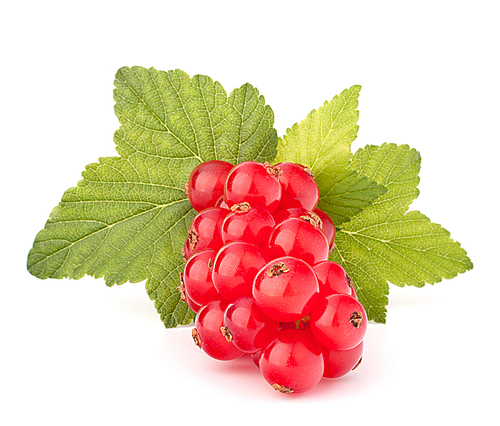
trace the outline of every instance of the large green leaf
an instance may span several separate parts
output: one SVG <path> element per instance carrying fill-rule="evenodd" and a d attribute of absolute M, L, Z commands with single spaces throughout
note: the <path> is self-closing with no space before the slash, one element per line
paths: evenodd
<path fill-rule="evenodd" d="M 184 184 L 193 168 L 201 162 L 216 159 L 237 163 L 246 160 L 271 161 L 276 155 L 277 135 L 273 127 L 274 115 L 256 89 L 249 84 L 234 90 L 228 97 L 220 84 L 202 75 L 191 77 L 179 70 L 166 72 L 136 67 L 119 69 L 115 81 L 115 111 L 121 125 L 114 137 L 119 157 L 100 158 L 98 163 L 88 165 L 76 187 L 68 189 L 37 236 L 28 257 L 28 270 L 38 278 L 80 278 L 86 274 L 96 277 L 104 277 L 108 285 L 147 280 L 147 290 L 167 327 L 190 323 L 194 315 L 180 299 L 178 290 L 178 275 L 183 266 L 181 250 L 190 223 L 195 214 L 184 194 Z"/>
<path fill-rule="evenodd" d="M 450 238 L 449 232 L 417 211 L 407 212 L 409 205 L 418 195 L 418 175 L 420 167 L 420 155 L 415 149 L 411 149 L 406 145 L 384 144 L 380 146 L 367 146 L 355 153 L 351 168 L 385 186 L 388 191 L 364 210 L 342 226 L 337 232 L 336 249 L 331 258 L 342 264 L 353 280 L 360 300 L 364 306 L 370 319 L 379 322 L 385 322 L 388 291 L 388 282 L 401 286 L 409 285 L 421 287 L 427 283 L 434 284 L 445 278 L 451 278 L 472 268 L 472 263 L 459 243 Z"/>
<path fill-rule="evenodd" d="M 384 187 L 352 170 L 346 170 L 352 157 L 350 147 L 357 135 L 358 127 L 357 122 L 359 115 L 357 108 L 361 86 L 353 86 L 312 112 L 302 121 L 292 126 L 278 143 L 278 153 L 274 163 L 285 161 L 299 163 L 307 167 L 314 173 L 320 192 L 320 201 L 317 207 L 328 213 L 337 226 L 345 222 L 368 206 L 382 194 L 386 192 Z"/>

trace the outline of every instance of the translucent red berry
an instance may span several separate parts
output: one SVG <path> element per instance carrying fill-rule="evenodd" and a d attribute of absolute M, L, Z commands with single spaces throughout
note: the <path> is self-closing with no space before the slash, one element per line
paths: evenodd
<path fill-rule="evenodd" d="M 191 300 L 199 305 L 204 305 L 213 300 L 219 297 L 218 293 L 212 282 L 212 269 L 217 254 L 216 250 L 210 249 L 196 253 L 190 257 L 184 267 L 183 276 L 183 282 L 186 294 Z"/>
<path fill-rule="evenodd" d="M 259 207 L 252 207 L 246 202 L 241 204 L 236 204 L 231 208 L 232 212 L 227 215 L 222 225 L 222 239 L 224 243 L 236 241 L 242 241 L 264 247 L 275 223 L 273 217 L 266 209 Z"/>
<path fill-rule="evenodd" d="M 326 260 L 318 263 L 312 267 L 316 274 L 320 288 L 320 296 L 324 297 L 331 294 L 342 293 L 351 295 L 351 287 L 348 281 L 346 273 L 342 266 L 335 262 Z"/>
<path fill-rule="evenodd" d="M 330 349 L 339 350 L 348 350 L 358 345 L 363 339 L 366 333 L 367 323 L 367 318 L 366 313 L 363 307 L 357 300 L 350 296 L 345 294 L 333 294 L 319 300 L 311 311 L 309 325 L 314 337 L 324 346 Z"/>
<path fill-rule="evenodd" d="M 263 351 L 259 361 L 259 368 L 264 379 L 276 390 L 282 393 L 295 393 L 304 392 L 315 386 L 320 380 L 324 371 L 324 360 L 321 346 L 313 337 L 310 333 L 299 330 L 282 330 L 277 333 L 276 339 L 269 344 Z"/>
<path fill-rule="evenodd" d="M 191 224 L 184 247 L 183 252 L 186 259 L 187 259 L 193 254 L 197 252 L 209 249 L 213 249 L 217 250 L 223 245 L 221 232 L 223 220 L 230 212 L 226 209 L 213 207 L 206 209 L 196 215 Z"/>
<path fill-rule="evenodd" d="M 194 209 L 199 212 L 210 207 L 214 207 L 217 201 L 223 194 L 225 181 L 229 172 L 234 166 L 226 161 L 213 160 L 202 163 L 195 167 L 191 174 L 188 182 L 185 187 L 186 193 Z"/>
<path fill-rule="evenodd" d="M 229 302 L 221 299 L 207 303 L 201 308 L 196 316 L 195 327 L 192 331 L 192 336 L 195 343 L 198 346 L 207 354 L 213 358 L 220 360 L 231 360 L 239 357 L 244 354 L 239 350 L 230 342 L 225 338 L 221 331 L 223 327 L 223 316 Z"/>
<path fill-rule="evenodd" d="M 260 310 L 268 316 L 279 321 L 288 322 L 299 320 L 309 313 L 319 297 L 319 287 L 316 276 L 311 266 L 302 260 L 294 257 L 280 257 L 266 264 L 256 275 L 253 286 L 253 296 Z"/>
<path fill-rule="evenodd" d="M 353 348 L 348 350 L 339 351 L 330 349 L 323 347 L 323 354 L 325 363 L 325 367 L 323 377 L 330 378 L 337 378 L 345 375 L 358 367 L 361 362 L 364 344 L 363 341 Z"/>
<path fill-rule="evenodd" d="M 260 350 L 270 342 L 275 336 L 278 330 L 279 322 L 268 317 L 260 311 L 252 297 L 241 297 L 229 304 L 224 315 L 224 325 L 226 328 L 226 332 L 234 345 L 243 352 L 254 353 Z"/>
<path fill-rule="evenodd" d="M 258 246 L 243 242 L 234 242 L 224 245 L 216 256 L 212 272 L 212 281 L 219 294 L 230 301 L 243 296 L 251 296 L 253 281 L 257 273 L 266 263 L 267 259 L 264 253 Z"/>
<path fill-rule="evenodd" d="M 305 220 L 300 218 L 290 218 L 276 225 L 270 235 L 268 245 L 268 253 L 271 258 L 283 256 L 292 256 L 300 258 L 312 265 L 321 261 L 328 259 L 329 253 L 329 246 L 328 241 L 324 233 L 317 227 Z"/>
<path fill-rule="evenodd" d="M 279 177 L 280 182 L 282 186 L 282 197 L 279 209 L 286 209 L 294 207 L 301 207 L 309 211 L 313 210 L 316 206 L 319 200 L 319 191 L 312 172 L 307 168 L 296 163 L 284 162 L 276 165 L 282 172 Z"/>
<path fill-rule="evenodd" d="M 271 213 L 277 208 L 280 202 L 282 189 L 279 180 L 280 170 L 267 163 L 265 164 L 252 161 L 248 161 L 239 164 L 232 169 L 227 178 L 224 193 L 224 200 L 230 209 L 235 204 L 247 202 L 253 207 L 261 207 L 266 209 Z"/>

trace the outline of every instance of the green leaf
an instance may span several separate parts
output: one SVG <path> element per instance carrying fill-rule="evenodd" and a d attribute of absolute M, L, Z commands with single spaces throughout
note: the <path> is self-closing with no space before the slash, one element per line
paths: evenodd
<path fill-rule="evenodd" d="M 76 187 L 68 189 L 37 236 L 28 257 L 28 271 L 39 278 L 80 278 L 85 275 L 104 277 L 107 285 L 147 280 L 146 288 L 166 326 L 170 327 L 191 322 L 194 314 L 180 299 L 177 287 L 183 265 L 181 250 L 191 221 L 195 214 L 184 194 L 184 184 L 193 168 L 201 162 L 216 159 L 235 163 L 248 160 L 271 161 L 276 154 L 277 136 L 273 127 L 274 115 L 256 89 L 247 83 L 227 96 L 221 85 L 208 77 L 199 75 L 191 77 L 179 70 L 166 72 L 137 67 L 119 69 L 115 81 L 115 111 L 121 125 L 114 137 L 119 157 L 100 158 L 98 163 L 88 165 Z"/>
<path fill-rule="evenodd" d="M 385 322 L 389 291 L 388 282 L 401 286 L 410 285 L 418 287 L 439 282 L 444 278 L 451 278 L 472 268 L 472 263 L 458 242 L 451 239 L 449 232 L 417 211 L 407 212 L 409 205 L 418 195 L 418 174 L 420 167 L 420 155 L 415 149 L 411 149 L 406 145 L 385 144 L 378 146 L 367 146 L 356 153 L 350 167 L 387 188 L 387 192 L 338 230 L 336 238 L 336 249 L 332 255 L 332 259 L 342 264 L 353 280 L 360 300 L 367 311 L 368 317 L 377 322 Z"/>
<path fill-rule="evenodd" d="M 318 110 L 314 110 L 299 124 L 295 124 L 278 143 L 278 153 L 274 162 L 296 162 L 308 167 L 314 173 L 320 192 L 320 201 L 317 207 L 328 213 L 337 226 L 345 222 L 368 206 L 387 190 L 382 186 L 353 170 L 346 170 L 352 158 L 350 147 L 357 135 L 358 127 L 357 122 L 359 115 L 357 110 L 358 104 L 358 97 L 362 86 L 357 85 L 343 91 L 329 102 L 325 102 Z"/>

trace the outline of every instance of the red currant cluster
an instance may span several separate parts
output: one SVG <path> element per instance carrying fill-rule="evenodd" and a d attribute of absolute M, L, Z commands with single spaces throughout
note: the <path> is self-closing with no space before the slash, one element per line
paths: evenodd
<path fill-rule="evenodd" d="M 286 162 L 275 165 L 250 161 L 235 165 L 221 161 L 210 161 L 197 165 L 184 189 L 192 205 L 199 213 L 192 221 L 183 250 L 183 256 L 186 262 L 179 287 L 181 297 L 197 314 L 193 336 L 194 342 L 210 356 L 219 360 L 232 360 L 249 352 L 266 381 L 282 393 L 303 392 L 313 387 L 323 377 L 331 378 L 343 376 L 358 365 L 361 359 L 367 324 L 366 314 L 344 269 L 339 264 L 326 260 L 334 247 L 335 227 L 329 216 L 316 208 L 320 194 L 313 175 L 305 166 Z"/>

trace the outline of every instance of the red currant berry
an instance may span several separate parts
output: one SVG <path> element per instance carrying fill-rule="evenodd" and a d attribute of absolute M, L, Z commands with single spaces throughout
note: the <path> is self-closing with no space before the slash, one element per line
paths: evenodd
<path fill-rule="evenodd" d="M 318 263 L 313 266 L 313 269 L 317 276 L 320 288 L 320 296 L 323 297 L 332 294 L 342 293 L 351 295 L 351 287 L 348 282 L 346 272 L 342 266 L 335 262 L 326 260 Z"/>
<path fill-rule="evenodd" d="M 349 350 L 356 346 L 363 340 L 366 333 L 367 325 L 367 320 L 366 313 L 363 307 L 357 300 L 350 296 L 345 294 L 333 294 L 319 300 L 311 311 L 309 325 L 313 334 L 320 343 L 330 349 L 339 350 Z"/>
<path fill-rule="evenodd" d="M 317 214 L 321 221 L 322 225 L 322 230 L 325 234 L 329 242 L 330 251 L 334 249 L 334 243 L 336 232 L 336 230 L 333 222 L 329 215 L 317 208 L 313 212 Z"/>
<path fill-rule="evenodd" d="M 224 199 L 229 208 L 236 204 L 247 202 L 253 207 L 261 207 L 266 209 L 271 213 L 278 207 L 281 197 L 281 185 L 278 178 L 280 171 L 276 168 L 269 165 L 268 163 L 264 164 L 252 161 L 248 161 L 239 164 L 232 169 L 227 178 L 224 193 Z"/>
<path fill-rule="evenodd" d="M 224 317 L 224 323 L 226 334 L 235 346 L 240 350 L 247 353 L 254 353 L 268 344 L 275 336 L 278 329 L 279 322 L 268 317 L 260 311 L 252 297 L 241 297 L 230 303 L 225 312 Z"/>
<path fill-rule="evenodd" d="M 196 253 L 190 257 L 184 267 L 183 277 L 183 281 L 186 294 L 191 300 L 199 305 L 204 305 L 213 300 L 220 297 L 212 281 L 212 271 L 214 262 L 217 254 L 216 250 L 210 249 Z"/>
<path fill-rule="evenodd" d="M 302 218 L 291 218 L 286 220 L 275 226 L 270 235 L 268 245 L 268 253 L 271 258 L 283 256 L 292 256 L 300 258 L 312 265 L 321 261 L 327 260 L 329 253 L 329 248 L 328 241 L 325 235 L 321 230 Z"/>
<path fill-rule="evenodd" d="M 226 209 L 218 208 L 207 208 L 197 215 L 196 215 L 191 224 L 183 251 L 184 256 L 188 259 L 193 254 L 197 252 L 209 249 L 213 249 L 218 250 L 223 245 L 221 231 L 224 218 L 231 212 Z"/>
<path fill-rule="evenodd" d="M 229 172 L 234 166 L 226 161 L 213 160 L 202 163 L 195 167 L 191 174 L 188 182 L 185 187 L 186 193 L 194 209 L 199 212 L 210 207 L 214 207 L 216 202 L 223 194 L 225 181 Z"/>
<path fill-rule="evenodd" d="M 243 242 L 234 242 L 224 245 L 216 256 L 212 273 L 212 280 L 215 287 L 221 296 L 229 300 L 233 300 L 239 297 L 252 295 L 252 286 L 254 278 L 259 270 L 266 264 L 267 259 L 263 251 L 255 245 Z"/>
<path fill-rule="evenodd" d="M 319 200 L 319 190 L 312 173 L 309 169 L 298 164 L 288 162 L 284 162 L 276 165 L 282 172 L 279 178 L 282 188 L 282 195 L 279 209 L 286 209 L 294 207 L 301 207 L 309 211 L 315 208 Z"/>
<path fill-rule="evenodd" d="M 210 302 L 202 307 L 197 314 L 195 322 L 195 327 L 192 332 L 193 339 L 196 345 L 203 349 L 210 357 L 220 360 L 229 360 L 236 359 L 244 354 L 231 343 L 227 340 L 221 332 L 221 328 L 223 328 L 223 320 L 224 312 L 227 307 L 229 302 L 221 299 Z"/>
<path fill-rule="evenodd" d="M 330 378 L 336 378 L 341 377 L 358 367 L 361 362 L 364 344 L 363 341 L 350 350 L 339 351 L 333 350 L 323 347 L 323 353 L 325 364 L 325 368 L 323 377 Z"/>
<path fill-rule="evenodd" d="M 282 257 L 269 262 L 260 270 L 255 278 L 253 286 L 253 296 L 259 308 L 266 315 L 281 322 L 289 322 L 299 320 L 308 315 L 319 297 L 319 287 L 316 276 L 311 266 L 302 260 L 294 257 Z"/>
<path fill-rule="evenodd" d="M 304 331 L 296 330 L 282 330 L 277 333 L 277 337 L 264 349 L 260 358 L 259 365 L 263 378 L 275 389 L 283 393 L 297 393 L 307 391 L 316 385 L 320 380 L 324 371 L 324 362 L 321 345 L 315 340 L 311 334 Z"/>
<path fill-rule="evenodd" d="M 265 209 L 258 207 L 252 207 L 246 202 L 241 204 L 236 204 L 231 208 L 232 212 L 226 216 L 222 225 L 222 239 L 224 243 L 236 241 L 242 241 L 260 246 L 264 246 L 274 226 L 274 220 L 271 214 Z"/>

